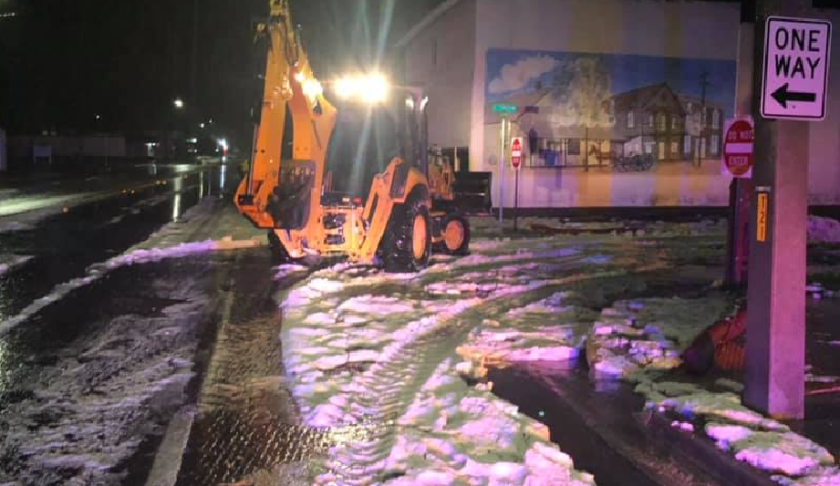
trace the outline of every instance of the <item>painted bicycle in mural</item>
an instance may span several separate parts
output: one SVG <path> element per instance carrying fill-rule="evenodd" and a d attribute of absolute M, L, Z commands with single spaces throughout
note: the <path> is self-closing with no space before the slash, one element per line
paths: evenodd
<path fill-rule="evenodd" d="M 646 172 L 651 170 L 656 162 L 653 154 L 632 154 L 628 155 L 620 154 L 608 150 L 602 151 L 598 147 L 592 146 L 589 151 L 589 155 L 590 159 L 596 159 L 599 166 L 608 165 L 616 172 Z"/>
<path fill-rule="evenodd" d="M 651 154 L 635 154 L 635 155 L 615 157 L 611 159 L 613 170 L 619 172 L 646 172 L 651 170 L 655 163 L 655 157 Z"/>

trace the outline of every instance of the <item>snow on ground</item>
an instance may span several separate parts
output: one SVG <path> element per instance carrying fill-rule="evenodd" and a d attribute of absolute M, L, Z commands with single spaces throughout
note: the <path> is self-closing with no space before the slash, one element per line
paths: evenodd
<path fill-rule="evenodd" d="M 595 379 L 626 379 L 637 383 L 635 390 L 646 398 L 648 407 L 675 419 L 675 425 L 689 432 L 701 430 L 723 450 L 731 454 L 738 460 L 774 474 L 774 480 L 786 485 L 835 485 L 840 474 L 833 457 L 825 448 L 791 431 L 788 426 L 757 413 L 744 406 L 740 401 L 741 384 L 731 380 L 719 379 L 710 390 L 697 383 L 682 381 L 667 381 L 674 376 L 661 373 L 676 368 L 681 364 L 679 355 L 706 326 L 733 311 L 734 307 L 731 297 L 713 292 L 701 299 L 648 299 L 636 301 L 620 301 L 602 311 L 600 318 L 593 324 L 587 339 L 587 357 Z M 810 375 L 813 381 L 834 382 L 837 378 Z"/>
<path fill-rule="evenodd" d="M 63 298 L 71 292 L 100 279 L 109 272 L 124 266 L 161 261 L 165 259 L 185 257 L 215 251 L 226 251 L 259 247 L 263 243 L 258 241 L 252 230 L 242 229 L 244 218 L 232 218 L 231 213 L 235 214 L 235 210 L 228 208 L 220 218 L 218 212 L 220 208 L 218 200 L 206 199 L 189 210 L 177 221 L 166 225 L 144 242 L 109 260 L 91 265 L 82 276 L 56 286 L 45 296 L 35 300 L 15 316 L 0 322 L 0 335 L 21 324 L 49 305 Z M 230 235 L 232 233 L 251 238 L 234 240 Z M 212 222 L 213 226 L 209 230 L 205 227 Z M 207 236 L 218 238 L 204 240 Z M 194 241 L 197 237 L 202 241 Z"/>
<path fill-rule="evenodd" d="M 753 411 L 741 404 L 740 395 L 728 390 L 709 390 L 692 383 L 660 381 L 637 376 L 640 381 L 635 390 L 647 398 L 647 406 L 663 413 L 680 417 L 695 426 L 705 423 L 704 433 L 722 450 L 732 454 L 736 459 L 773 474 L 776 481 L 786 485 L 814 485 L 827 486 L 837 484 L 840 474 L 834 457 L 823 447 L 804 437 L 790 431 L 787 426 Z"/>
<path fill-rule="evenodd" d="M 576 314 L 583 312 L 575 307 L 562 304 L 569 292 L 558 292 L 546 298 L 521 307 L 512 309 L 505 314 L 494 319 L 485 319 L 481 325 L 472 330 L 465 343 L 457 349 L 459 355 L 480 367 L 492 365 L 505 365 L 520 362 L 545 361 L 569 361 L 578 357 L 583 343 L 582 329 L 588 324 L 580 322 Z"/>
<path fill-rule="evenodd" d="M 16 218 L 12 221 L 0 221 L 0 234 L 4 233 L 20 231 L 26 231 L 35 228 L 35 225 L 31 218 L 26 218 L 30 221 L 21 221 Z"/>
<path fill-rule="evenodd" d="M 32 256 L 6 255 L 0 254 L 0 275 L 1 275 L 16 267 L 24 264 L 32 259 Z"/>
<path fill-rule="evenodd" d="M 576 471 L 571 458 L 547 442 L 549 433 L 544 426 L 517 412 L 516 407 L 494 397 L 491 393 L 467 386 L 454 372 L 452 358 L 445 359 L 418 392 L 404 414 L 397 419 L 391 449 L 381 466 L 385 477 L 395 477 L 384 483 L 393 486 L 455 484 L 458 480 L 461 484 L 572 485 L 593 485 L 593 479 L 590 475 Z M 325 480 L 335 475 L 327 474 Z"/>
<path fill-rule="evenodd" d="M 461 375 L 469 375 L 489 361 L 570 360 L 579 354 L 587 329 L 597 314 L 574 303 L 575 292 L 568 288 L 594 279 L 623 275 L 602 252 L 604 241 L 592 246 L 586 238 L 536 238 L 524 240 L 500 240 L 476 244 L 471 256 L 454 260 L 444 259 L 417 275 L 390 275 L 371 268 L 342 264 L 315 273 L 279 297 L 284 316 L 281 344 L 291 389 L 306 426 L 318 427 L 361 426 L 369 431 L 331 449 L 315 484 L 447 485 L 452 484 L 528 484 L 533 485 L 592 484 L 591 476 L 574 470 L 572 460 L 549 441 L 546 428 L 519 413 L 514 406 L 490 394 L 491 382 L 469 387 Z M 639 269 L 657 257 L 635 246 L 623 250 L 637 252 Z M 628 238 L 613 237 L 616 244 L 627 245 Z"/>
<path fill-rule="evenodd" d="M 809 216 L 807 228 L 808 236 L 809 243 L 840 243 L 840 222 L 830 218 L 814 216 Z"/>
<path fill-rule="evenodd" d="M 59 346 L 44 345 L 22 357 L 5 356 L 17 350 L 7 341 L 0 341 L 0 390 L 5 398 L 0 407 L 0 483 L 16 485 L 32 484 L 77 486 L 120 484 L 125 478 L 120 466 L 134 456 L 143 441 L 151 434 L 161 434 L 167 417 L 187 401 L 186 388 L 193 375 L 193 357 L 199 342 L 199 333 L 213 307 L 210 298 L 202 293 L 207 284 L 198 277 L 200 270 L 187 277 L 161 276 L 144 280 L 144 295 L 151 299 L 159 297 L 166 303 L 158 310 L 121 315 L 86 324 L 92 331 L 71 339 L 64 337 Z M 5 359 L 16 366 L 3 367 Z M 50 340 L 46 332 L 42 339 Z"/>
<path fill-rule="evenodd" d="M 63 298 L 73 291 L 100 279 L 109 272 L 122 266 L 159 261 L 168 258 L 177 258 L 211 251 L 217 248 L 215 242 L 210 241 L 195 243 L 184 243 L 171 248 L 147 250 L 135 250 L 100 263 L 89 266 L 84 276 L 76 278 L 56 286 L 45 296 L 35 300 L 15 316 L 0 322 L 0 335 L 4 334 L 27 320 L 51 304 Z"/>
<path fill-rule="evenodd" d="M 648 407 L 673 419 L 674 426 L 691 433 L 704 434 L 737 459 L 774 474 L 773 480 L 787 486 L 840 486 L 840 472 L 833 457 L 825 448 L 793 432 L 785 425 L 751 410 L 741 403 L 742 384 L 731 380 L 719 379 L 708 389 L 695 382 L 672 381 L 676 375 L 666 373 L 680 366 L 680 354 L 701 332 L 718 319 L 731 315 L 736 308 L 733 296 L 710 289 L 702 298 L 653 298 L 617 301 L 594 316 L 575 306 L 578 291 L 564 291 L 510 310 L 500 318 L 486 319 L 470 333 L 466 342 L 457 351 L 470 361 L 457 365 L 460 373 L 479 378 L 485 373 L 484 366 L 510 363 L 545 356 L 552 360 L 585 352 L 593 378 L 597 380 L 624 379 L 636 383 L 636 392 L 646 397 Z M 809 382 L 837 383 L 838 377 L 807 374 Z M 585 258 L 590 268 L 596 262 L 618 261 L 590 256 Z"/>
<path fill-rule="evenodd" d="M 650 299 L 635 301 L 620 301 L 603 310 L 599 320 L 594 323 L 587 338 L 587 359 L 596 378 L 627 378 L 643 370 L 667 370 L 677 368 L 681 363 L 680 354 L 692 341 L 699 334 L 714 321 L 729 314 L 735 307 L 728 295 L 711 292 L 707 297 L 696 299 Z"/>

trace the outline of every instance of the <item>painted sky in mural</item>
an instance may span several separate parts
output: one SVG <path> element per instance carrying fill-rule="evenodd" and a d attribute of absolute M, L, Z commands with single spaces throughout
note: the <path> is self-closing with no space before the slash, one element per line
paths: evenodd
<path fill-rule="evenodd" d="M 609 76 L 610 94 L 617 94 L 665 82 L 676 93 L 701 97 L 701 77 L 705 72 L 707 76 L 707 98 L 710 102 L 727 107 L 727 117 L 732 117 L 735 95 L 736 62 L 731 61 L 627 55 L 491 49 L 487 55 L 487 73 L 486 98 L 489 103 L 503 101 L 515 95 L 535 90 L 540 85 L 545 88 L 554 87 L 571 67 L 584 62 L 593 62 L 598 65 L 598 69 Z"/>

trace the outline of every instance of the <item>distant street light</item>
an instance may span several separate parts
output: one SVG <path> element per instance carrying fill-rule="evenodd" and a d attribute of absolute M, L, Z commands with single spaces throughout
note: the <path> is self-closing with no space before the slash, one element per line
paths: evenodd
<path fill-rule="evenodd" d="M 225 157 L 228 155 L 230 146 L 227 140 L 223 138 L 219 138 L 221 139 L 217 139 L 217 143 L 218 149 L 223 154 L 221 155 Z"/>
<path fill-rule="evenodd" d="M 357 101 L 372 105 L 385 102 L 388 98 L 391 89 L 391 85 L 387 78 L 379 72 L 359 75 L 350 75 L 342 77 L 336 80 L 333 87 L 336 94 L 339 98 L 348 100 Z"/>
<path fill-rule="evenodd" d="M 205 126 L 205 122 L 204 124 L 203 122 L 199 124 L 199 127 L 202 129 L 204 129 L 206 125 Z"/>
<path fill-rule="evenodd" d="M 184 101 L 180 98 L 176 98 L 173 102 L 174 107 L 179 110 L 183 109 L 185 106 L 185 105 Z"/>

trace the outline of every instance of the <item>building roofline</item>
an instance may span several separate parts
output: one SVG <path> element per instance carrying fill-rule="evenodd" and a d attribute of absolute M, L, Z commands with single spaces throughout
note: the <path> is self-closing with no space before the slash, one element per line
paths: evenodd
<path fill-rule="evenodd" d="M 396 48 L 403 48 L 415 38 L 424 30 L 451 9 L 461 2 L 463 0 L 447 0 L 429 13 L 409 30 L 407 34 L 400 39 L 396 44 Z"/>

